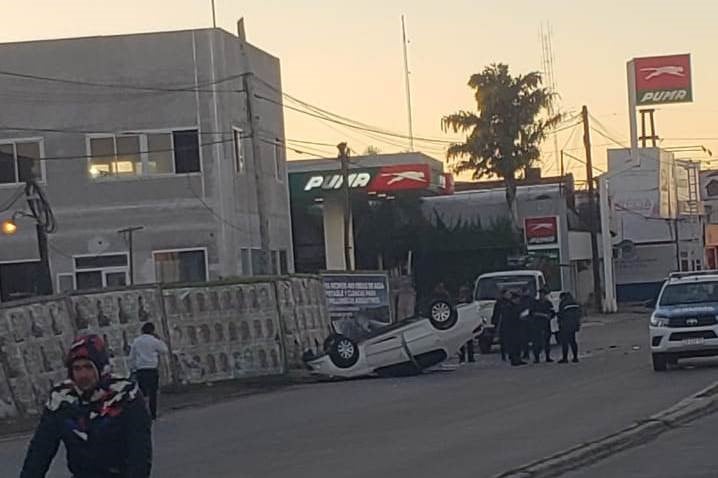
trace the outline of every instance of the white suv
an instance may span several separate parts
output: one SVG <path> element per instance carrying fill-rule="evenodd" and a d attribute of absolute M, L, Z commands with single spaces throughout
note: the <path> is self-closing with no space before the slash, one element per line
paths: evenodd
<path fill-rule="evenodd" d="M 676 364 L 679 358 L 718 356 L 718 271 L 704 271 L 688 273 L 672 273 L 662 287 L 650 320 L 650 337 L 653 366 L 655 371 L 665 371 L 668 364 Z"/>

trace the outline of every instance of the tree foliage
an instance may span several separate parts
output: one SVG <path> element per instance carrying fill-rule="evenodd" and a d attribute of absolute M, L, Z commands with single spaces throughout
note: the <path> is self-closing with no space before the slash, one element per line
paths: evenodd
<path fill-rule="evenodd" d="M 560 121 L 560 115 L 544 117 L 554 96 L 548 89 L 542 87 L 542 78 L 539 72 L 532 72 L 525 75 L 512 76 L 506 64 L 492 64 L 479 73 L 472 75 L 468 83 L 475 93 L 476 111 L 461 111 L 442 117 L 442 129 L 467 134 L 464 142 L 450 145 L 447 151 L 447 159 L 452 162 L 455 173 L 471 172 L 472 178 L 501 177 L 505 183 L 507 204 L 515 222 L 517 220 L 515 206 L 517 180 L 525 170 L 535 164 L 540 158 L 540 145 L 547 135 Z"/>

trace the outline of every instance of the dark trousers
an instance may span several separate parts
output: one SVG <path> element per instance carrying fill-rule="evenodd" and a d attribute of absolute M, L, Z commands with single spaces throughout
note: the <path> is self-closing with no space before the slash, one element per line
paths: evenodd
<path fill-rule="evenodd" d="M 528 320 L 522 320 L 520 323 L 520 344 L 521 354 L 524 359 L 528 359 L 530 354 L 531 348 L 531 342 L 532 336 L 531 329 L 531 325 Z"/>
<path fill-rule="evenodd" d="M 470 362 L 475 362 L 474 344 L 474 340 L 473 338 L 467 342 L 460 350 L 460 361 L 463 362 L 467 361 Z"/>
<path fill-rule="evenodd" d="M 506 326 L 503 337 L 503 343 L 506 347 L 511 364 L 514 365 L 520 363 L 522 358 L 522 352 L 523 344 L 522 335 L 520 328 L 520 324 L 515 324 L 517 325 Z"/>
<path fill-rule="evenodd" d="M 568 350 L 570 345 L 572 353 L 574 359 L 578 357 L 578 347 L 576 339 L 576 330 L 570 330 L 562 329 L 560 331 L 560 335 L 562 351 L 562 357 L 565 361 L 568 357 Z"/>
<path fill-rule="evenodd" d="M 157 418 L 157 398 L 159 386 L 159 373 L 157 369 L 143 369 L 136 372 L 137 381 L 142 394 L 148 399 L 150 412 L 151 416 L 153 420 Z"/>
<path fill-rule="evenodd" d="M 532 339 L 534 360 L 538 361 L 542 350 L 545 354 L 545 359 L 550 360 L 550 338 L 551 340 L 550 324 L 548 321 L 540 319 L 534 319 Z"/>

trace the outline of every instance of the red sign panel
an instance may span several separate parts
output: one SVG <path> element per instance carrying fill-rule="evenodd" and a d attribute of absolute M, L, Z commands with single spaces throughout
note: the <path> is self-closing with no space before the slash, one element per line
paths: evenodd
<path fill-rule="evenodd" d="M 368 192 L 390 192 L 404 190 L 410 190 L 425 189 L 429 187 L 431 180 L 431 171 L 429 165 L 423 164 L 412 164 L 410 165 L 395 165 L 382 167 L 376 174 L 367 188 Z"/>
<path fill-rule="evenodd" d="M 692 86 L 690 54 L 640 58 L 634 59 L 636 92 L 638 105 L 686 102 L 692 102 Z"/>
<path fill-rule="evenodd" d="M 548 216 L 546 217 L 533 217 L 524 219 L 524 227 L 526 242 L 527 246 L 550 245 L 558 244 L 558 222 L 556 216 Z"/>

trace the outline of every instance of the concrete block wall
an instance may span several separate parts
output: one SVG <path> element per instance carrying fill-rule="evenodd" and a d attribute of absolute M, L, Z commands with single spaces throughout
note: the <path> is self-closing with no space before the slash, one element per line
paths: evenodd
<path fill-rule="evenodd" d="M 250 284 L 238 284 L 204 287 L 193 287 L 164 290 L 163 295 L 172 351 L 174 370 L 180 383 L 193 383 L 280 374 L 284 372 L 280 327 L 272 281 Z"/>
<path fill-rule="evenodd" d="M 299 368 L 303 366 L 302 355 L 307 349 L 316 353 L 322 350 L 324 341 L 331 332 L 329 315 L 326 303 L 322 281 L 317 278 L 302 278 L 296 277 L 277 281 L 276 285 L 279 314 L 281 322 L 286 355 L 286 365 L 290 368 Z"/>
<path fill-rule="evenodd" d="M 0 308 L 0 414 L 12 418 L 20 415 L 40 413 L 51 385 L 65 379 L 68 375 L 63 363 L 68 348 L 75 335 L 73 321 L 69 312 L 67 298 L 60 297 L 32 302 L 20 302 Z"/>
<path fill-rule="evenodd" d="M 176 287 L 147 286 L 122 289 L 93 291 L 11 303 L 0 304 L 0 420 L 41 413 L 50 385 L 65 379 L 67 372 L 63 364 L 66 351 L 75 336 L 93 332 L 104 337 L 109 349 L 114 374 L 129 375 L 129 346 L 144 322 L 154 321 L 158 333 L 170 348 L 171 358 L 161 364 L 163 384 L 199 383 L 282 374 L 288 369 L 302 367 L 301 355 L 306 350 L 319 351 L 330 330 L 329 320 L 321 279 L 313 276 L 294 276 Z"/>

